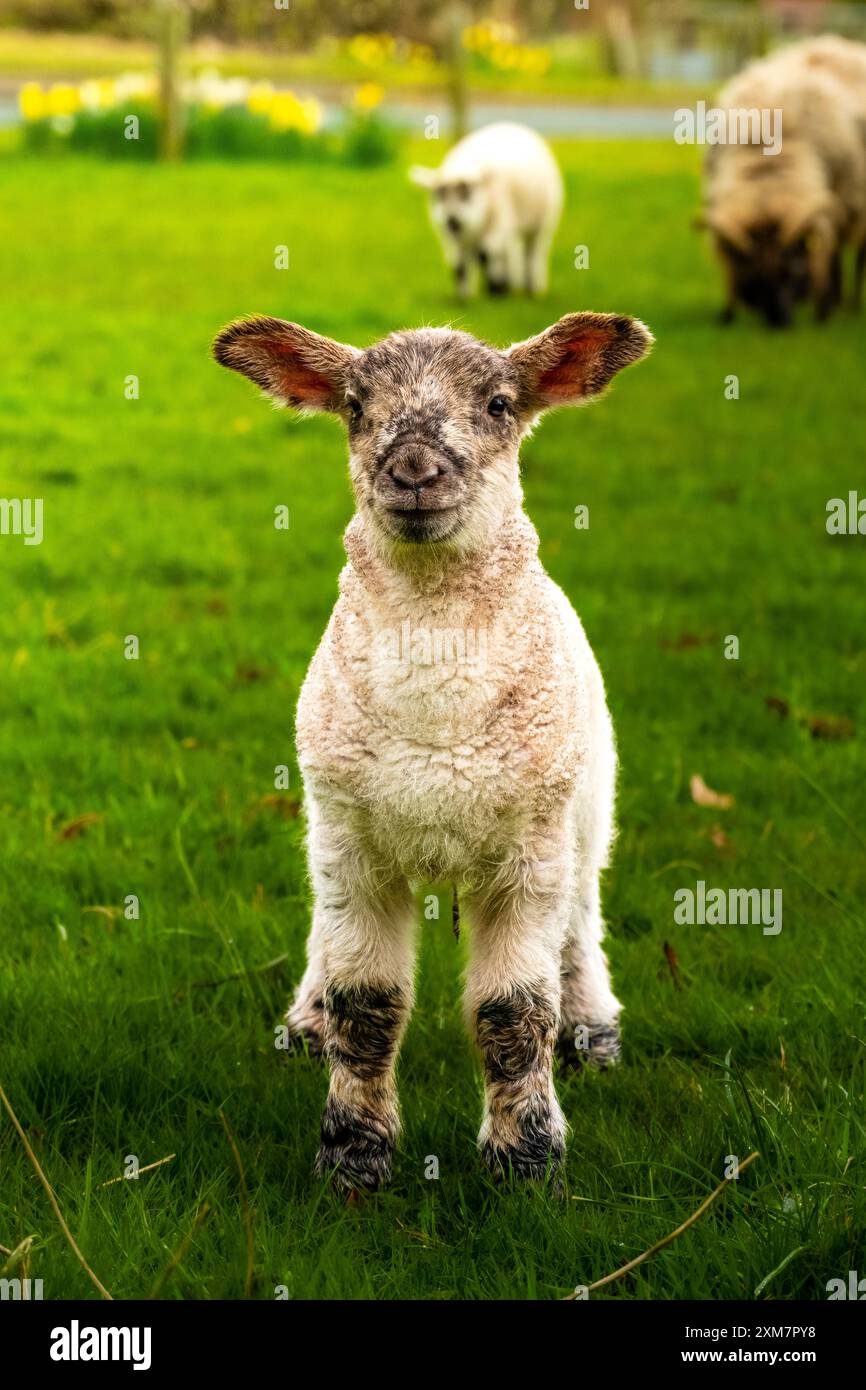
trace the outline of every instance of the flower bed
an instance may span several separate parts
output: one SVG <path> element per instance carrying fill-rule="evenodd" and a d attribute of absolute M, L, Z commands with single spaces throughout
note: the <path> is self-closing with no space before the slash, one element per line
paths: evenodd
<path fill-rule="evenodd" d="M 270 83 L 223 77 L 209 70 L 182 84 L 184 154 L 190 158 L 258 159 L 263 158 L 328 160 L 363 165 L 382 164 L 396 155 L 397 135 L 378 114 L 385 90 L 371 82 L 360 86 L 335 123 L 326 125 L 324 108 L 316 98 L 274 88 Z M 32 81 L 21 88 L 19 102 L 25 148 L 34 153 L 53 154 L 69 150 L 120 159 L 152 159 L 158 155 L 161 123 L 158 81 L 155 75 L 132 73 L 77 84 L 57 83 L 47 86 Z"/>

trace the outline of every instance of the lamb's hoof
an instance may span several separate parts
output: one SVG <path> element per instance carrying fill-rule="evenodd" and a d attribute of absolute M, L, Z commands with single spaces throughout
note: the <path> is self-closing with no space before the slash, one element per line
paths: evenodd
<path fill-rule="evenodd" d="M 562 1029 L 559 1034 L 556 1052 L 562 1067 L 577 1069 L 585 1063 L 603 1071 L 617 1063 L 621 1055 L 621 1042 L 619 1026 L 615 1024 L 581 1025 Z"/>
<path fill-rule="evenodd" d="M 346 1194 L 374 1192 L 391 1181 L 394 1146 L 392 1140 L 342 1106 L 329 1102 L 323 1115 L 320 1147 L 316 1162 L 316 1172 L 319 1177 L 330 1176 L 337 1187 Z"/>
<path fill-rule="evenodd" d="M 480 1150 L 482 1161 L 494 1177 L 501 1182 L 510 1178 L 541 1183 L 548 1182 L 555 1193 L 560 1193 L 563 1189 L 561 1170 L 564 1153 L 564 1147 L 561 1141 L 539 1131 L 523 1137 L 516 1146 L 498 1147 L 488 1140 L 481 1143 Z"/>
<path fill-rule="evenodd" d="M 508 295 L 509 289 L 508 281 L 489 280 L 487 283 L 487 289 L 490 296 L 497 297 Z"/>

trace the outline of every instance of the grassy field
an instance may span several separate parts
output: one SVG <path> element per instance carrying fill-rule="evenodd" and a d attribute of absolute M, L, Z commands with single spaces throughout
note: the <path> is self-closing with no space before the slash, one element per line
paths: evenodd
<path fill-rule="evenodd" d="M 116 1298 L 147 1294 L 208 1203 L 192 1245 L 160 1292 L 164 1298 L 243 1298 L 248 1257 L 239 1173 L 219 1112 L 228 1120 L 244 1170 L 252 1225 L 252 1296 L 306 1298 L 553 1299 L 608 1273 L 676 1227 L 721 1179 L 725 1155 L 763 1155 L 694 1228 L 605 1294 L 612 1298 L 750 1298 L 771 1273 L 761 1298 L 824 1298 L 826 1281 L 864 1267 L 864 991 L 866 641 L 863 624 L 866 539 L 825 533 L 826 501 L 864 484 L 862 434 L 863 325 L 848 314 L 775 337 L 753 322 L 717 328 L 718 278 L 707 249 L 689 227 L 699 185 L 695 150 L 644 143 L 560 146 L 569 192 L 547 300 L 454 305 L 419 200 L 401 172 L 215 165 L 172 168 L 4 160 L 3 446 L 0 495 L 44 497 L 44 544 L 1 536 L 0 727 L 3 869 L 0 881 L 0 1077 L 88 1261 Z M 458 1002 L 466 942 L 454 943 L 448 913 L 423 932 L 419 998 L 399 1064 L 405 1131 L 391 1191 L 351 1208 L 311 1177 L 326 1079 L 314 1063 L 275 1051 L 273 1029 L 301 966 L 308 911 L 292 732 L 296 692 L 334 599 L 350 502 L 341 432 L 330 420 L 291 421 L 208 360 L 213 331 L 239 312 L 273 312 L 362 345 L 398 326 L 454 321 L 503 345 L 578 307 L 638 313 L 657 333 L 657 350 L 595 407 L 551 417 L 524 448 L 525 488 L 546 564 L 580 612 L 606 677 L 621 752 L 620 839 L 605 893 L 615 985 L 626 1006 L 624 1060 L 616 1073 L 562 1078 L 559 1089 L 572 1129 L 565 1196 L 495 1189 L 476 1165 L 481 1082 Z M 49 1298 L 96 1296 L 64 1239 L 12 1125 L 0 1111 L 0 1242 L 10 1249 L 31 1234 L 30 1272 Z M 784 890 L 784 929 L 675 925 L 673 893 L 696 883 Z M 688 792 L 692 773 L 735 800 L 727 810 L 696 805 Z M 137 1181 L 106 1186 L 133 1153 L 142 1165 L 177 1156 Z M 291 764 L 293 791 L 274 793 L 273 769 Z M 289 532 L 272 527 L 277 504 L 291 507 Z M 274 270 L 276 244 L 290 246 L 290 270 Z M 590 269 L 574 270 L 574 245 L 590 247 Z M 740 637 L 739 660 L 724 659 L 725 635 Z M 140 898 L 140 920 L 123 917 L 128 894 Z M 577 505 L 590 507 L 589 530 L 574 529 Z M 439 1157 L 439 1181 L 424 1179 L 428 1155 Z M 127 376 L 139 377 L 139 400 L 124 399 Z M 728 375 L 739 376 L 739 400 L 724 398 Z M 139 660 L 124 659 L 129 634 L 139 637 Z"/>

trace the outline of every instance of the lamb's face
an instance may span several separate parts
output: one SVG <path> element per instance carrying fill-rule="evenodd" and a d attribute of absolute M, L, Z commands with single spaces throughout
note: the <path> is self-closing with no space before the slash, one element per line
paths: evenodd
<path fill-rule="evenodd" d="M 463 533 L 476 534 L 497 523 L 516 489 L 518 444 L 526 419 L 518 372 L 507 356 L 465 334 L 440 328 L 393 335 L 356 356 L 347 375 L 345 396 L 352 480 L 359 508 L 383 538 L 418 543 L 456 539 Z"/>
<path fill-rule="evenodd" d="M 451 179 L 441 177 L 430 189 L 431 217 L 435 225 L 466 245 L 478 244 L 488 219 L 489 201 L 486 181 L 480 177 L 466 177 Z"/>
<path fill-rule="evenodd" d="M 352 480 L 361 517 L 396 564 L 409 550 L 415 557 L 426 544 L 432 557 L 472 553 L 493 542 L 504 517 L 519 502 L 518 451 L 520 437 L 546 408 L 575 404 L 598 394 L 621 368 L 645 355 L 653 339 L 641 322 L 621 315 L 570 313 L 537 336 L 501 352 L 464 333 L 441 328 L 398 333 L 363 351 L 337 342 L 290 322 L 265 316 L 238 321 L 224 328 L 213 345 L 217 361 L 247 376 L 279 402 L 303 411 L 322 410 L 341 415 L 348 429 Z"/>

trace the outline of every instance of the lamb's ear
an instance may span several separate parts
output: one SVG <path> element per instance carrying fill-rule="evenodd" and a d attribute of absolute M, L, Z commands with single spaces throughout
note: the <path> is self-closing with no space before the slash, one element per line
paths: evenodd
<path fill-rule="evenodd" d="M 255 317 L 234 322 L 223 328 L 213 343 L 213 355 L 219 363 L 248 377 L 278 401 L 301 410 L 339 410 L 345 405 L 346 372 L 359 350 L 314 333 L 300 325 L 270 317 Z"/>
<path fill-rule="evenodd" d="M 599 394 L 618 371 L 646 355 L 655 339 L 639 320 L 617 315 L 583 312 L 566 315 L 542 334 L 511 347 L 506 355 L 519 372 L 523 407 L 533 412 L 553 407 L 578 403 Z"/>
<path fill-rule="evenodd" d="M 409 168 L 408 175 L 410 182 L 429 190 L 435 188 L 439 180 L 439 170 L 425 166 L 415 165 Z"/>

